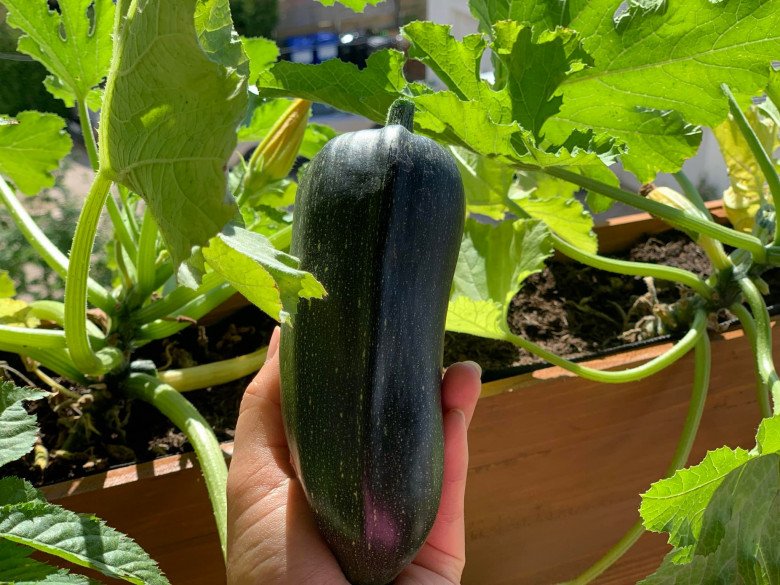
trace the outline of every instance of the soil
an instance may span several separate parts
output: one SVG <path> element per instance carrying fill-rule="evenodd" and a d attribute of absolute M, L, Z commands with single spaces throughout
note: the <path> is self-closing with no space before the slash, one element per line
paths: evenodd
<path fill-rule="evenodd" d="M 657 306 L 667 306 L 681 298 L 681 291 L 675 285 L 616 275 L 555 259 L 544 271 L 529 278 L 512 302 L 508 321 L 512 331 L 568 358 L 580 358 L 633 342 L 677 332 L 657 318 Z M 105 470 L 111 467 L 191 450 L 184 436 L 150 405 L 110 395 L 111 380 L 91 388 L 71 388 L 82 396 L 76 404 L 40 401 L 29 405 L 29 410 L 37 415 L 41 428 L 42 446 L 26 458 L 0 469 L 0 475 L 19 475 L 39 486 Z M 170 339 L 147 345 L 136 353 L 139 359 L 153 359 L 160 369 L 188 367 L 248 353 L 266 344 L 275 323 L 251 305 L 212 325 L 190 327 Z M 532 370 L 544 362 L 511 344 L 448 332 L 445 338 L 444 364 L 470 359 L 483 365 L 485 380 L 518 365 Z M 645 238 L 620 258 L 661 263 L 685 268 L 704 276 L 712 270 L 704 253 L 688 239 L 674 231 Z M 186 393 L 188 397 L 209 422 L 220 440 L 231 440 L 241 397 L 251 376 L 225 385 Z M 7 360 L 6 374 L 19 383 L 31 383 L 18 377 L 26 369 L 16 355 L 0 354 L 0 370 Z M 44 470 L 34 464 L 35 454 L 49 457 Z M 768 276 L 772 290 L 780 290 L 780 276 Z"/>

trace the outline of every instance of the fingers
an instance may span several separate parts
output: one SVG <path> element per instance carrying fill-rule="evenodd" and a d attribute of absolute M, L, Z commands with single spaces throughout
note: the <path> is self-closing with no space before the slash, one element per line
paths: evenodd
<path fill-rule="evenodd" d="M 279 341 L 280 329 L 276 328 L 271 339 L 265 364 L 246 390 L 242 402 L 236 428 L 233 455 L 230 467 L 230 477 L 232 486 L 251 486 L 252 490 L 271 489 L 292 475 L 292 470 L 289 463 L 289 451 L 282 421 L 280 401 Z"/>
<path fill-rule="evenodd" d="M 454 409 L 460 410 L 465 414 L 466 428 L 470 424 L 479 396 L 481 388 L 480 378 L 482 373 L 479 364 L 468 361 L 454 364 L 447 369 L 442 384 L 442 408 L 444 413 Z"/>

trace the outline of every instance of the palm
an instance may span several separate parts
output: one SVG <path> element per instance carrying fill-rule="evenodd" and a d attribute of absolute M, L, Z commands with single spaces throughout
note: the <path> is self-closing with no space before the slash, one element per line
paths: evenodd
<path fill-rule="evenodd" d="M 278 336 L 276 332 L 269 347 L 269 360 L 249 387 L 242 402 L 228 484 L 228 581 L 231 585 L 316 583 L 324 585 L 343 585 L 347 582 L 335 558 L 322 540 L 300 484 L 290 464 L 290 456 L 282 423 L 279 393 Z M 441 585 L 459 582 L 464 563 L 463 501 L 467 466 L 466 428 L 474 409 L 479 391 L 478 375 L 469 366 L 457 366 L 448 370 L 443 386 L 445 445 L 445 474 L 442 500 L 436 521 L 425 544 L 411 565 L 406 568 L 396 580 L 396 584 Z"/>

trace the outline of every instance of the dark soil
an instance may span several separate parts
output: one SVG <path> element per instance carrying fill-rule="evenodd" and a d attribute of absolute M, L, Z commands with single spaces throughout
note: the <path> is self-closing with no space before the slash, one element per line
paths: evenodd
<path fill-rule="evenodd" d="M 662 334 L 676 334 L 657 319 L 655 308 L 678 301 L 681 291 L 675 286 L 659 282 L 646 283 L 642 278 L 621 277 L 579 265 L 555 260 L 543 272 L 528 279 L 512 303 L 508 322 L 512 331 L 561 355 L 577 358 Z M 102 471 L 111 467 L 191 450 L 184 436 L 152 407 L 139 401 L 132 402 L 110 395 L 111 381 L 93 388 L 73 388 L 83 396 L 79 403 L 60 405 L 60 412 L 54 412 L 55 401 L 32 403 L 29 408 L 38 416 L 49 464 L 42 470 L 34 465 L 33 455 L 0 469 L 0 475 L 17 474 L 39 485 Z M 254 307 L 245 307 L 217 324 L 189 328 L 163 342 L 150 344 L 138 351 L 137 358 L 153 360 L 160 369 L 185 367 L 246 354 L 266 344 L 275 323 Z M 538 364 L 542 361 L 510 344 L 459 334 L 446 334 L 444 364 L 468 359 L 478 361 L 483 367 L 486 375 L 512 367 Z M 704 253 L 684 236 L 671 232 L 643 239 L 622 258 L 668 264 L 706 275 L 711 269 Z M 232 438 L 241 397 L 251 376 L 226 385 L 187 393 L 189 398 L 215 430 L 220 441 Z M 16 356 L 0 353 L 0 367 L 6 359 L 9 366 L 23 373 L 26 369 Z M 780 290 L 780 277 L 771 281 L 772 290 Z M 9 370 L 8 375 L 18 383 L 27 383 Z"/>

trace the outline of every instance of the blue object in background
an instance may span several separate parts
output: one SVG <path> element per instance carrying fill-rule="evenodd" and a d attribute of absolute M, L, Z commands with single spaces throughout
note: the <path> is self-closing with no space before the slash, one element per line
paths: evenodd
<path fill-rule="evenodd" d="M 310 64 L 315 63 L 315 39 L 316 35 L 291 36 L 285 40 L 285 45 L 287 49 L 290 61 L 298 63 Z"/>
<path fill-rule="evenodd" d="M 340 38 L 337 34 L 329 32 L 319 32 L 311 36 L 315 44 L 315 63 L 319 63 L 331 59 L 338 57 L 338 47 L 340 42 Z"/>

